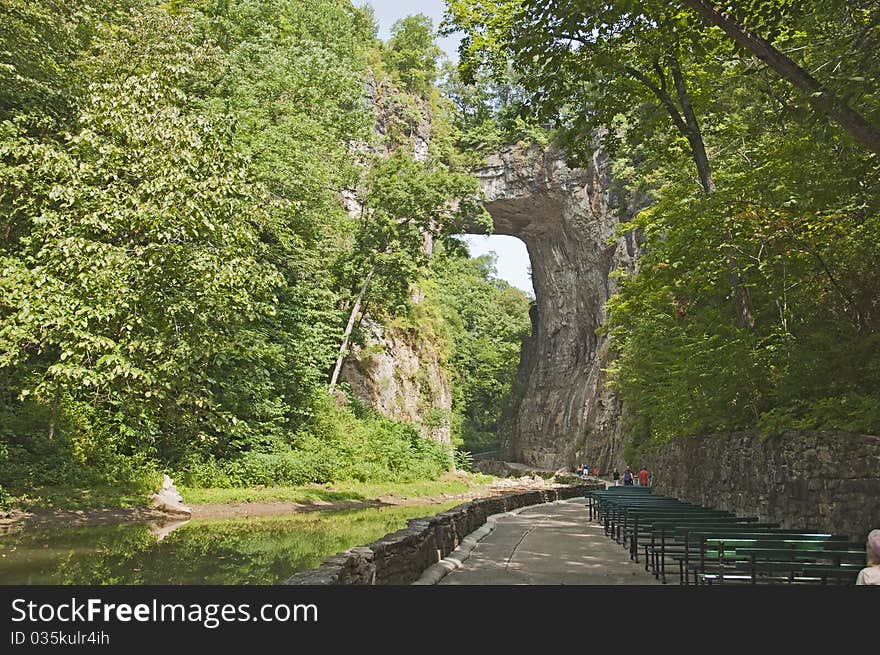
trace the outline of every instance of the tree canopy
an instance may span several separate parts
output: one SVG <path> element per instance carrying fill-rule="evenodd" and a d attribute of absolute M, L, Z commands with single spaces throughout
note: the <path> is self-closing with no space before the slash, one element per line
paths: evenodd
<path fill-rule="evenodd" d="M 880 123 L 878 46 L 880 17 L 877 3 L 782 0 L 737 3 L 562 0 L 548 3 L 535 0 L 451 1 L 448 8 L 447 27 L 463 30 L 462 69 L 466 78 L 513 73 L 529 99 L 522 109 L 540 120 L 554 120 L 559 139 L 576 158 L 590 156 L 598 140 L 613 156 L 618 192 L 647 198 L 649 207 L 623 228 L 643 231 L 646 243 L 635 274 L 621 276 L 606 327 L 618 355 L 610 371 L 630 410 L 636 441 L 662 440 L 681 435 L 757 427 L 766 431 L 818 427 L 880 432 L 880 376 L 876 356 L 880 299 L 876 263 L 880 257 L 877 134 Z"/>
<path fill-rule="evenodd" d="M 438 54 L 430 21 L 419 15 L 399 21 L 388 44 L 380 43 L 371 13 L 344 0 L 238 0 L 153 3 L 0 0 L 0 273 L 0 483 L 20 492 L 47 484 L 152 483 L 161 469 L 200 484 L 299 483 L 344 478 L 383 480 L 436 476 L 451 465 L 450 453 L 411 426 L 356 406 L 337 407 L 325 390 L 355 298 L 369 269 L 376 269 L 366 306 L 379 317 L 407 314 L 411 287 L 428 270 L 422 242 L 452 233 L 458 223 L 484 220 L 475 179 L 445 139 L 440 97 L 433 89 Z M 416 156 L 414 123 L 430 124 L 429 151 Z M 397 123 L 383 135 L 376 131 L 377 112 L 386 107 Z M 364 209 L 358 216 L 346 210 L 345 193 Z"/>

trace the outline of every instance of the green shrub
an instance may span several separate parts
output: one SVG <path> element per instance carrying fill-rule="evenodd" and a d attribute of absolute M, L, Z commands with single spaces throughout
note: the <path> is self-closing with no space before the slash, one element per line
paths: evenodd
<path fill-rule="evenodd" d="M 794 402 L 783 407 L 775 408 L 762 414 L 759 421 L 759 426 L 762 436 L 769 436 L 793 429 L 800 430 L 842 430 L 855 433 L 876 434 L 880 425 L 880 400 L 873 396 L 853 393 L 840 396 L 828 397 L 812 402 Z"/>
<path fill-rule="evenodd" d="M 448 448 L 421 435 L 414 425 L 385 417 L 360 404 L 339 408 L 327 397 L 316 402 L 317 410 L 313 424 L 292 436 L 290 444 L 265 451 L 246 451 L 226 460 L 211 459 L 190 461 L 174 474 L 184 485 L 206 487 L 233 487 L 319 484 L 349 480 L 364 482 L 406 482 L 424 479 L 435 479 L 451 468 L 452 458 Z"/>
<path fill-rule="evenodd" d="M 456 448 L 453 453 L 455 465 L 455 469 L 463 471 L 472 472 L 474 461 L 473 454 L 467 450 Z"/>

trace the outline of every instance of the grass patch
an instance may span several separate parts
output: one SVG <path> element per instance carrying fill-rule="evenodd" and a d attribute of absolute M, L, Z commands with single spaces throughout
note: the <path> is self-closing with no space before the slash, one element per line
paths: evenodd
<path fill-rule="evenodd" d="M 178 485 L 186 504 L 252 502 L 293 502 L 302 503 L 358 501 L 390 496 L 404 499 L 461 494 L 484 488 L 496 478 L 487 475 L 458 472 L 444 474 L 440 479 L 409 482 L 361 482 L 353 481 L 295 486 L 258 486 L 242 488 L 203 488 Z M 5 506 L 27 511 L 40 510 L 79 510 L 145 507 L 149 505 L 149 496 L 154 491 L 143 484 L 126 485 L 99 485 L 83 488 L 70 485 L 39 486 L 27 491 L 11 490 Z"/>
<path fill-rule="evenodd" d="M 38 510 L 77 510 L 146 507 L 149 503 L 150 490 L 141 485 L 98 485 L 87 488 L 82 488 L 66 485 L 36 487 L 26 492 L 20 493 L 10 490 L 10 496 L 6 505 L 10 508 L 16 508 L 27 511 Z"/>
<path fill-rule="evenodd" d="M 320 485 L 251 487 L 247 488 L 215 488 L 179 487 L 184 500 L 188 504 L 249 502 L 339 502 L 371 499 L 389 496 L 401 498 L 412 498 L 438 496 L 444 494 L 460 494 L 484 488 L 495 478 L 486 475 L 456 473 L 443 475 L 439 480 L 428 480 L 412 482 L 368 482 L 346 481 Z"/>

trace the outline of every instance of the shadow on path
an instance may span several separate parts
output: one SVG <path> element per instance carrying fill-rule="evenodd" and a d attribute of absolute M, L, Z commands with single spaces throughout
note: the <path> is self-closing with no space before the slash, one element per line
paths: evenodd
<path fill-rule="evenodd" d="M 515 515 L 498 517 L 495 529 L 478 543 L 462 566 L 446 575 L 438 584 L 451 585 L 649 585 L 660 584 L 641 565 L 629 560 L 629 552 L 604 535 L 601 525 L 589 522 L 585 498 L 569 500 L 531 507 Z"/>

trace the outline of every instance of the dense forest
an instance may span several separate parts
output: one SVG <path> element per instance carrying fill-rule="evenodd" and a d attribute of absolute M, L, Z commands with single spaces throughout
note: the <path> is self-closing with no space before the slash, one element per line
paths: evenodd
<path fill-rule="evenodd" d="M 147 491 L 165 470 L 186 484 L 223 487 L 355 480 L 388 481 L 435 478 L 455 465 L 456 451 L 427 437 L 429 425 L 382 415 L 354 396 L 338 372 L 355 346 L 367 346 L 369 321 L 435 341 L 452 393 L 452 410 L 428 419 L 448 426 L 459 450 L 493 449 L 529 325 L 529 297 L 496 278 L 491 258 L 471 259 L 454 234 L 490 228 L 473 167 L 503 144 L 524 140 L 563 147 L 573 163 L 586 162 L 598 146 L 611 156 L 616 192 L 645 208 L 620 231 L 637 230 L 642 248 L 635 273 L 620 275 L 604 327 L 615 351 L 610 377 L 626 403 L 632 449 L 680 436 L 736 430 L 839 429 L 880 435 L 880 7 L 875 0 L 745 0 L 736 3 L 566 0 L 449 0 L 443 29 L 463 33 L 459 67 L 442 61 L 431 20 L 418 14 L 398 21 L 383 43 L 370 8 L 342 0 L 174 0 L 170 2 L 0 0 L 0 501 L 54 485 L 126 485 Z"/>
<path fill-rule="evenodd" d="M 365 315 L 436 334 L 454 389 L 454 406 L 448 417 L 455 444 L 490 445 L 517 364 L 520 341 L 529 331 L 528 297 L 495 278 L 491 259 L 469 260 L 465 247 L 450 235 L 489 224 L 464 149 L 460 109 L 437 88 L 441 72 L 432 23 L 421 15 L 400 20 L 387 43 L 380 42 L 371 12 L 342 0 L 188 0 L 160 3 L 2 0 L 0 35 L 0 470 L 0 493 L 36 495 L 44 485 L 124 485 L 152 489 L 164 470 L 189 485 L 237 486 L 354 480 L 373 481 L 434 478 L 454 465 L 451 449 L 424 436 L 421 426 L 381 415 L 349 396 L 333 375 L 336 360 L 364 337 L 358 330 Z M 417 157 L 414 136 L 420 123 L 430 126 L 429 149 Z M 428 233 L 436 240 L 433 262 L 423 247 Z M 413 287 L 422 288 L 422 302 L 413 303 Z"/>
<path fill-rule="evenodd" d="M 632 197 L 643 197 L 648 208 L 622 230 L 639 229 L 645 246 L 636 272 L 619 280 L 622 289 L 610 302 L 607 329 L 617 353 L 611 373 L 629 408 L 633 445 L 642 446 L 685 435 L 755 428 L 767 435 L 787 429 L 834 428 L 880 435 L 880 89 L 880 5 L 872 0 L 749 0 L 718 3 L 699 0 L 595 2 L 591 0 L 451 0 L 447 26 L 465 32 L 461 55 L 466 78 L 507 80 L 522 89 L 521 115 L 553 122 L 557 138 L 573 155 L 590 156 L 597 137 L 614 158 L 616 179 Z"/>

